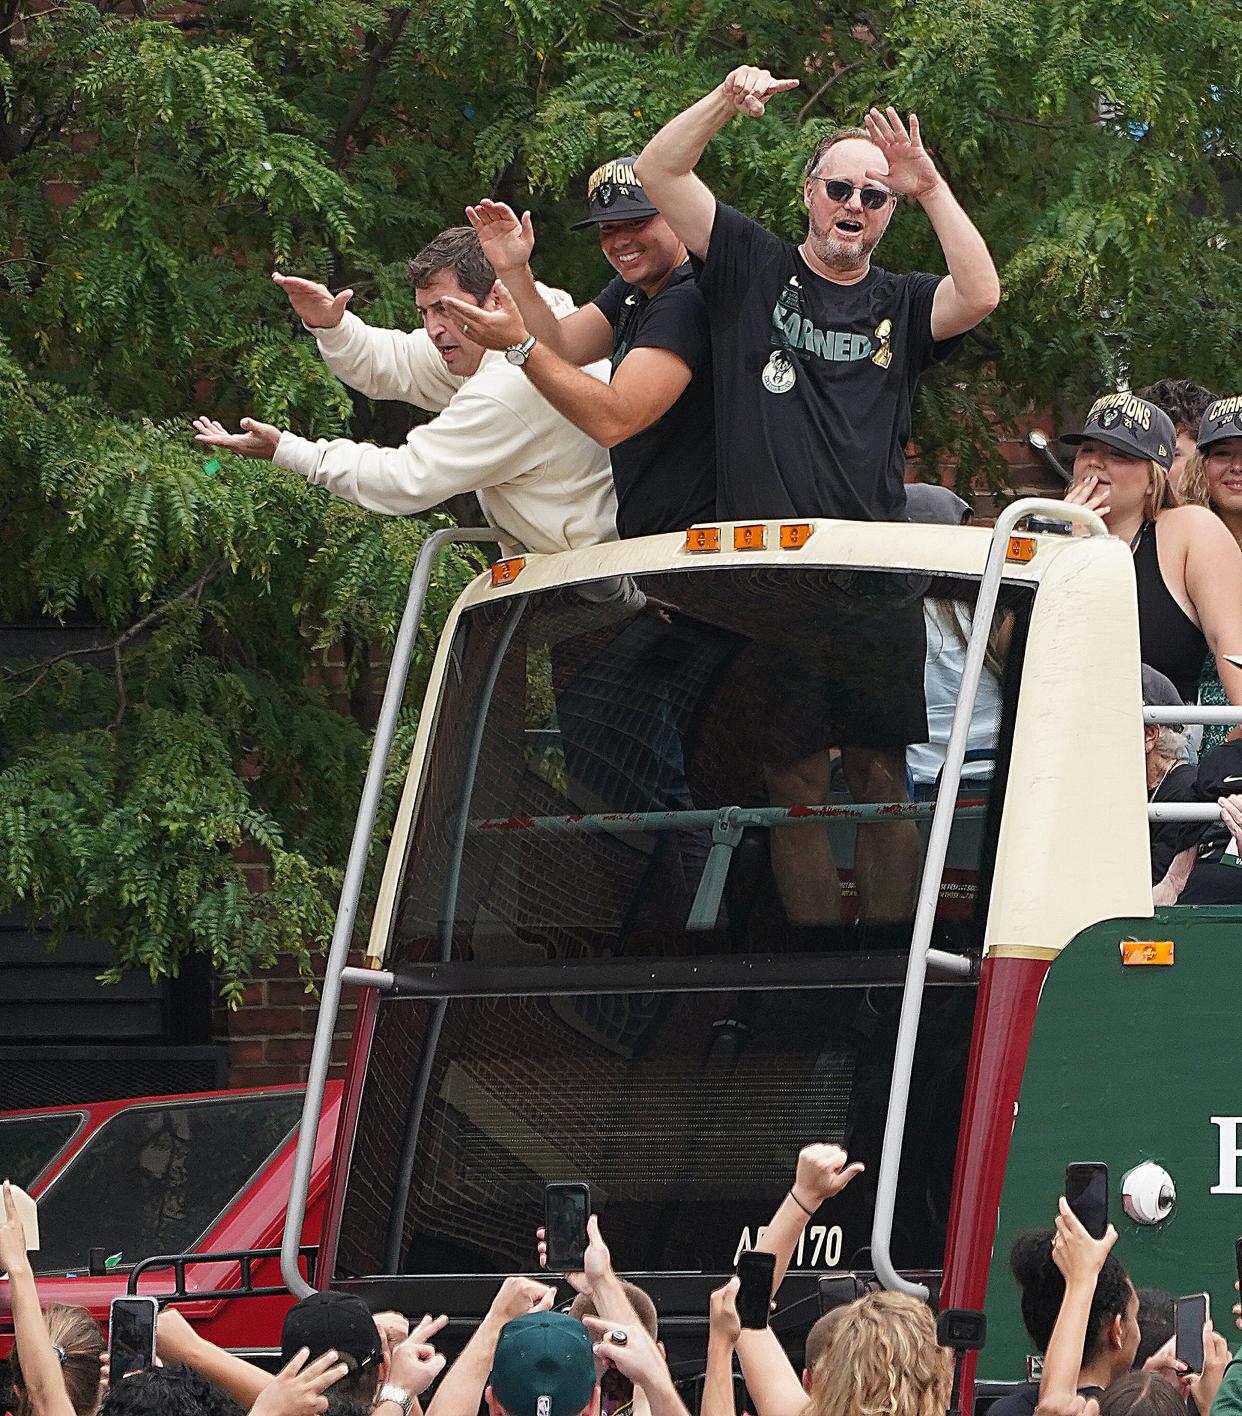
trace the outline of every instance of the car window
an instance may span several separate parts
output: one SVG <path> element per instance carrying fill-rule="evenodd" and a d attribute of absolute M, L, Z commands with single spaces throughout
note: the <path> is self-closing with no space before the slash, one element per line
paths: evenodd
<path fill-rule="evenodd" d="M 22 1188 L 29 1190 L 80 1128 L 86 1113 L 72 1112 L 41 1115 L 0 1118 L 0 1172 Z"/>
<path fill-rule="evenodd" d="M 99 1129 L 40 1199 L 41 1250 L 37 1269 L 47 1273 L 86 1267 L 92 1247 L 103 1247 L 113 1267 L 128 1268 L 143 1257 L 191 1251 L 292 1130 L 300 1115 L 302 1096 L 295 1092 L 136 1106 L 120 1112 Z"/>

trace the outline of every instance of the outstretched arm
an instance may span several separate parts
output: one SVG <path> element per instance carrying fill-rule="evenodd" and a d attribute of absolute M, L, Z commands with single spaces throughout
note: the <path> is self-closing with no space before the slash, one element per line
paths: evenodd
<path fill-rule="evenodd" d="M 35 1416 L 75 1416 L 43 1315 L 31 1266 L 28 1259 L 24 1231 L 7 1179 L 3 1185 L 4 1220 L 0 1227 L 0 1266 L 8 1276 L 9 1298 L 17 1350 L 30 1407 Z"/>
<path fill-rule="evenodd" d="M 512 1276 L 504 1280 L 488 1312 L 457 1359 L 445 1373 L 427 1410 L 427 1416 L 477 1416 L 492 1365 L 495 1349 L 501 1329 L 510 1319 L 535 1311 L 550 1309 L 555 1296 L 555 1288 L 524 1277 Z"/>
<path fill-rule="evenodd" d="M 524 314 L 505 284 L 498 281 L 481 309 L 447 296 L 442 303 L 472 340 L 494 350 L 521 344 L 533 333 L 537 341 L 523 368 L 528 378 L 554 408 L 602 446 L 609 448 L 650 426 L 669 409 L 689 384 L 692 372 L 683 359 L 668 349 L 643 347 L 632 351 L 624 358 L 607 385 L 594 378 L 539 341 L 538 331 L 524 322 Z M 591 306 L 603 325 L 611 331 L 601 311 Z M 566 323 L 587 312 L 581 311 L 560 323 Z"/>
<path fill-rule="evenodd" d="M 1069 1398 L 1076 1395 L 1089 1314 L 1099 1274 L 1118 1235 L 1110 1224 L 1103 1239 L 1094 1240 L 1061 1196 L 1052 1248 L 1052 1260 L 1065 1278 L 1065 1291 L 1045 1356 L 1040 1387 L 1040 1398 Z"/>
<path fill-rule="evenodd" d="M 934 340 L 945 340 L 973 328 L 998 305 L 1000 298 L 999 278 L 985 241 L 959 203 L 923 146 L 917 115 L 911 112 L 908 130 L 892 106 L 883 111 L 874 106 L 865 117 L 867 132 L 886 157 L 888 171 L 868 170 L 865 177 L 884 182 L 894 191 L 911 197 L 922 205 L 941 244 L 950 275 L 936 289 L 932 308 L 931 331 Z"/>
<path fill-rule="evenodd" d="M 693 171 L 709 142 L 737 112 L 760 118 L 770 97 L 797 87 L 799 80 L 774 78 L 768 70 L 743 65 L 730 73 L 720 85 L 664 126 L 646 145 L 636 164 L 636 176 L 649 197 L 690 252 L 701 259 L 706 257 L 715 217 L 715 198 L 709 189 Z"/>
<path fill-rule="evenodd" d="M 502 345 L 488 344 L 489 348 L 503 348 L 524 341 L 529 332 L 543 346 L 576 368 L 606 357 L 611 351 L 611 325 L 598 307 L 591 303 L 559 320 L 538 291 L 530 265 L 535 239 L 529 211 L 519 218 L 507 204 L 484 199 L 475 207 L 466 207 L 467 216 L 499 281 L 508 288 L 525 328 L 521 336 Z"/>
<path fill-rule="evenodd" d="M 464 380 L 449 373 L 426 332 L 380 329 L 368 325 L 346 309 L 353 289 L 345 289 L 335 296 L 321 283 L 273 272 L 273 281 L 282 288 L 296 314 L 316 337 L 321 357 L 338 379 L 367 397 L 407 402 L 435 413 L 443 409 Z"/>
<path fill-rule="evenodd" d="M 755 1248 L 776 1255 L 773 1292 L 779 1289 L 804 1228 L 821 1205 L 849 1184 L 865 1168 L 861 1162 L 850 1162 L 844 1149 L 833 1144 L 819 1143 L 805 1146 L 799 1154 L 793 1183 Z M 798 1416 L 806 1407 L 806 1395 L 784 1349 L 770 1327 L 742 1330 L 736 1344 L 746 1385 L 755 1402 L 759 1416 Z"/>

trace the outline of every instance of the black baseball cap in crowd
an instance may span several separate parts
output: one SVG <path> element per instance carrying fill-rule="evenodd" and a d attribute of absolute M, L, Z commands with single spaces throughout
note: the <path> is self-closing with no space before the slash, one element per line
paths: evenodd
<path fill-rule="evenodd" d="M 312 1361 L 329 1350 L 336 1350 L 341 1356 L 352 1360 L 358 1368 L 378 1362 L 382 1355 L 382 1343 L 376 1323 L 366 1305 L 355 1295 L 325 1290 L 308 1295 L 295 1304 L 286 1314 L 281 1333 L 281 1362 L 286 1365 L 300 1348 L 308 1348 Z"/>
<path fill-rule="evenodd" d="M 636 154 L 614 158 L 596 168 L 589 178 L 587 186 L 588 216 L 570 226 L 575 230 L 591 225 L 619 221 L 642 220 L 658 215 L 658 210 L 650 201 L 635 175 Z"/>
<path fill-rule="evenodd" d="M 1141 664 L 1142 699 L 1144 707 L 1171 707 L 1180 708 L 1186 706 L 1173 683 L 1166 675 L 1146 664 Z M 1178 723 L 1169 725 L 1179 732 L 1184 730 L 1184 724 Z"/>
<path fill-rule="evenodd" d="M 597 1380 L 592 1342 L 585 1326 L 577 1319 L 561 1312 L 535 1311 L 513 1319 L 504 1325 L 498 1338 L 489 1380 L 495 1400 L 509 1416 L 578 1416 L 591 1400 Z"/>
<path fill-rule="evenodd" d="M 1097 441 L 1129 455 L 1154 461 L 1166 471 L 1171 467 L 1176 447 L 1176 430 L 1169 416 L 1154 404 L 1125 391 L 1101 396 L 1092 406 L 1080 431 L 1061 435 L 1060 442 L 1074 447 L 1088 440 Z"/>
<path fill-rule="evenodd" d="M 1242 395 L 1218 399 L 1208 406 L 1200 423 L 1197 438 L 1197 447 L 1201 450 L 1213 443 L 1232 438 L 1242 438 Z"/>

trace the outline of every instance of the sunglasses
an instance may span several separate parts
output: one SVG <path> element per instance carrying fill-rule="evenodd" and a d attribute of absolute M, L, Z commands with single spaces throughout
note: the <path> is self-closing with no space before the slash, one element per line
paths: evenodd
<path fill-rule="evenodd" d="M 833 179 L 817 178 L 813 180 L 822 182 L 829 198 L 837 202 L 847 202 L 854 192 L 858 190 L 863 207 L 877 211 L 892 199 L 894 194 L 884 189 L 870 186 L 858 187 L 842 179 Z"/>

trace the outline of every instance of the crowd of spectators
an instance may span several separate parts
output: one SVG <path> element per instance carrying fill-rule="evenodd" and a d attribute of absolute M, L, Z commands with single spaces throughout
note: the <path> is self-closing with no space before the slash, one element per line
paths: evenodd
<path fill-rule="evenodd" d="M 426 1314 L 415 1323 L 393 1311 L 372 1314 L 359 1297 L 333 1290 L 314 1293 L 291 1306 L 283 1322 L 280 1370 L 275 1375 L 199 1336 L 174 1306 L 158 1318 L 155 1362 L 112 1382 L 103 1334 L 85 1309 L 41 1308 L 20 1221 L 6 1181 L 0 1263 L 7 1275 L 16 1336 L 11 1364 L 16 1416 L 409 1416 L 451 1416 L 606 1416 L 690 1416 L 686 1400 L 665 1359 L 654 1302 L 640 1287 L 619 1277 L 595 1215 L 588 1222 L 582 1270 L 561 1275 L 576 1295 L 565 1310 L 557 1309 L 555 1284 L 517 1275 L 503 1279 L 486 1314 L 451 1365 L 432 1342 L 449 1319 Z M 1016 1385 L 989 1408 L 994 1416 L 1187 1416 L 1236 1416 L 1242 1409 L 1242 1366 L 1209 1320 L 1204 1324 L 1201 1370 L 1191 1370 L 1176 1355 L 1169 1294 L 1137 1289 L 1113 1252 L 1118 1232 L 1111 1226 L 1096 1240 L 1062 1197 L 1053 1226 L 1020 1234 L 1009 1252 L 1023 1322 L 1042 1364 L 1040 1380 Z M 742 1327 L 736 1276 L 712 1293 L 697 1416 L 891 1416 L 943 1416 L 950 1408 L 955 1354 L 940 1344 L 932 1307 L 906 1295 L 876 1290 L 829 1307 L 806 1334 L 799 1371 L 771 1326 Z M 816 1142 L 800 1152 L 792 1182 L 758 1245 L 773 1258 L 772 1307 L 806 1224 L 863 1170 L 835 1145 Z M 540 1264 L 547 1254 L 541 1229 L 536 1234 Z"/>

